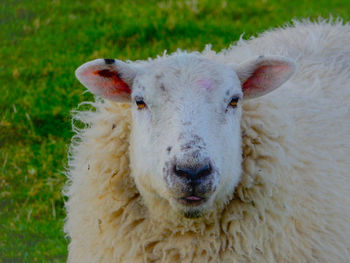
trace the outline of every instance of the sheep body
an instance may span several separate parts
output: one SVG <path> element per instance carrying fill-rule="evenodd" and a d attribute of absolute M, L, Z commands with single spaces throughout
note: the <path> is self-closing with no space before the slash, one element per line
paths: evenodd
<path fill-rule="evenodd" d="M 85 129 L 76 129 L 71 148 L 68 174 L 69 178 L 66 191 L 69 199 L 66 205 L 68 215 L 65 230 L 71 239 L 68 262 L 350 262 L 350 194 L 349 158 L 350 150 L 350 54 L 350 25 L 339 22 L 329 23 L 322 21 L 318 23 L 296 22 L 292 26 L 267 32 L 256 38 L 246 41 L 241 40 L 234 46 L 217 54 L 208 48 L 201 53 L 206 57 L 221 63 L 238 63 L 260 55 L 281 55 L 292 58 L 297 62 L 298 68 L 293 78 L 275 91 L 258 99 L 245 101 L 243 107 L 242 127 L 243 175 L 232 200 L 226 204 L 222 212 L 208 215 L 199 220 L 167 218 L 167 211 L 159 219 L 150 218 L 142 198 L 129 174 L 129 159 L 130 105 L 98 100 L 91 104 L 97 111 L 79 111 L 74 117 L 87 125 Z"/>

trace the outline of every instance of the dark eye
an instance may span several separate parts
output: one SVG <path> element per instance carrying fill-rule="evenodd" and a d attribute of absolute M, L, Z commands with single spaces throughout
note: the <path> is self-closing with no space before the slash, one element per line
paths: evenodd
<path fill-rule="evenodd" d="M 142 98 L 137 98 L 135 99 L 138 109 L 140 110 L 145 108 L 146 106 L 146 104 Z"/>
<path fill-rule="evenodd" d="M 237 96 L 236 96 L 232 98 L 228 106 L 231 107 L 236 108 L 238 104 L 240 98 Z"/>

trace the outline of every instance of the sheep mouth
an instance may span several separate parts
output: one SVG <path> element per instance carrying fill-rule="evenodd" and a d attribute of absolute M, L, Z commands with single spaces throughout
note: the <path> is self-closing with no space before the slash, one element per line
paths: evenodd
<path fill-rule="evenodd" d="M 201 197 L 192 195 L 190 196 L 189 196 L 178 199 L 179 203 L 180 203 L 187 206 L 198 206 L 206 202 L 207 200 L 208 199 Z"/>

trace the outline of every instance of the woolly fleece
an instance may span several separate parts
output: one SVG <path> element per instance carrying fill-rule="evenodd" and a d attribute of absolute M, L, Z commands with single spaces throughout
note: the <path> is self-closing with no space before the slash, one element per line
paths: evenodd
<path fill-rule="evenodd" d="M 66 194 L 69 198 L 66 204 L 67 216 L 65 231 L 70 238 L 68 262 L 270 262 L 350 262 L 350 161 L 350 26 L 339 21 L 331 22 L 321 21 L 317 23 L 297 22 L 284 28 L 270 31 L 248 41 L 241 40 L 235 45 L 217 54 L 208 47 L 201 53 L 206 57 L 222 63 L 239 63 L 261 55 L 281 55 L 294 59 L 298 66 L 296 74 L 280 88 L 268 95 L 244 102 L 242 123 L 243 171 L 241 182 L 235 190 L 233 199 L 226 204 L 223 210 L 200 219 L 168 218 L 166 210 L 163 217 L 151 218 L 133 181 L 129 175 L 128 140 L 130 129 L 130 105 L 99 100 L 89 104 L 97 109 L 77 112 L 74 118 L 86 124 L 84 129 L 77 129 L 71 145 Z"/>

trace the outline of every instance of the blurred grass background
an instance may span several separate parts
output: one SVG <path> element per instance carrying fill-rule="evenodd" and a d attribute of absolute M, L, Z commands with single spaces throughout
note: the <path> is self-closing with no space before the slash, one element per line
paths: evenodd
<path fill-rule="evenodd" d="M 59 0 L 1 0 L 0 5 L 0 218 L 0 262 L 66 262 L 67 241 L 62 230 L 64 218 L 64 200 L 61 193 L 65 180 L 64 171 L 66 164 L 66 155 L 71 136 L 70 110 L 78 106 L 79 102 L 93 99 L 74 78 L 74 70 L 83 63 L 96 58 L 145 59 L 161 53 L 166 49 L 170 53 L 179 48 L 190 50 L 202 50 L 207 43 L 211 43 L 215 50 L 226 48 L 244 32 L 244 38 L 248 38 L 269 28 L 283 25 L 295 18 L 341 17 L 348 22 L 350 15 L 350 0 L 260 0 L 252 1 L 204 0 L 158 1 L 122 0 L 118 1 L 106 0 L 67 1 Z"/>

